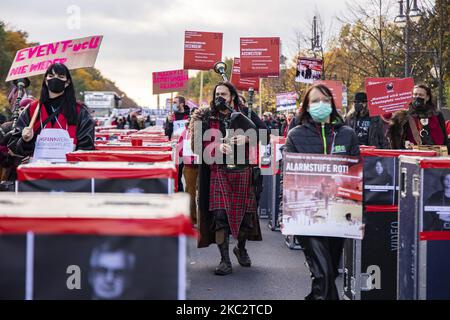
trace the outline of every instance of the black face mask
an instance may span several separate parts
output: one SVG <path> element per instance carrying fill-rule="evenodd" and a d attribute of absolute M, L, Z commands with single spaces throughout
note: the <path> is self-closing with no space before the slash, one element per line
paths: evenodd
<path fill-rule="evenodd" d="M 54 78 L 47 81 L 47 83 L 48 89 L 52 92 L 56 94 L 62 93 L 65 89 L 65 87 L 66 81 L 61 80 L 57 78 Z"/>
<path fill-rule="evenodd" d="M 425 103 L 425 99 L 423 98 L 417 97 L 413 100 L 412 104 L 413 108 L 414 108 L 419 111 L 425 111 L 427 109 Z"/>
<path fill-rule="evenodd" d="M 216 97 L 214 101 L 215 108 L 220 111 L 224 111 L 231 108 L 227 105 L 225 98 L 218 96 L 220 97 Z"/>
<path fill-rule="evenodd" d="M 364 107 L 363 103 L 357 102 L 359 103 L 355 103 L 355 109 L 356 113 L 360 113 L 364 108 Z"/>

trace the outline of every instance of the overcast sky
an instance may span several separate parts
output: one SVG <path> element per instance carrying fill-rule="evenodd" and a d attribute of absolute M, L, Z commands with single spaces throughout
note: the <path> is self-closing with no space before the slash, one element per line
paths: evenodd
<path fill-rule="evenodd" d="M 178 69 L 183 67 L 184 30 L 219 32 L 224 34 L 223 57 L 239 56 L 239 37 L 244 36 L 277 36 L 281 38 L 283 46 L 283 54 L 291 58 L 295 50 L 295 29 L 309 34 L 311 21 L 315 12 L 320 12 L 329 30 L 338 30 L 339 26 L 336 17 L 343 14 L 346 8 L 346 1 L 342 0 L 228 0 L 224 1 L 208 0 L 128 0 L 124 1 L 88 0 L 31 1 L 1 0 L 0 5 L 0 19 L 6 22 L 11 28 L 25 30 L 29 35 L 29 40 L 43 43 L 95 35 L 104 35 L 96 66 L 104 75 L 112 80 L 133 99 L 141 105 L 156 107 L 156 99 L 152 94 L 151 72 Z M 80 28 L 68 28 L 68 21 L 74 22 L 74 15 L 68 12 L 71 6 L 80 11 Z"/>

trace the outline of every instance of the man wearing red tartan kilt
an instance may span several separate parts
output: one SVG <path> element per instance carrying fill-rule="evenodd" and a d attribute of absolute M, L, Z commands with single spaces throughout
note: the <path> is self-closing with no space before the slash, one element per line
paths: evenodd
<path fill-rule="evenodd" d="M 262 240 L 257 211 L 257 204 L 254 185 L 254 169 L 256 161 L 250 159 L 250 150 L 258 145 L 257 141 L 251 141 L 247 135 L 234 135 L 228 140 L 222 138 L 226 136 L 226 130 L 229 126 L 232 112 L 240 112 L 244 115 L 248 116 L 248 108 L 240 104 L 237 90 L 228 82 L 222 82 L 215 86 L 213 94 L 213 100 L 208 108 L 200 108 L 193 114 L 190 129 L 192 140 L 192 150 L 196 153 L 203 156 L 199 170 L 198 184 L 199 200 L 198 223 L 199 235 L 198 248 L 206 247 L 213 243 L 217 244 L 222 259 L 214 271 L 218 276 L 232 273 L 232 267 L 229 255 L 229 234 L 238 239 L 238 244 L 233 250 L 240 265 L 246 267 L 250 267 L 251 261 L 245 246 L 247 240 L 258 241 Z M 250 118 L 253 126 L 256 126 L 256 140 L 259 139 L 259 129 L 268 131 L 264 123 L 252 110 Z M 238 149 L 245 150 L 245 161 L 241 162 L 237 161 L 237 156 Z"/>

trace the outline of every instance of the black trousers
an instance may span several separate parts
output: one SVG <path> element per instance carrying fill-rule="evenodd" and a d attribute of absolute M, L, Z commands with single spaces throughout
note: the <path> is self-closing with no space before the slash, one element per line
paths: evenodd
<path fill-rule="evenodd" d="M 329 237 L 299 236 L 298 239 L 300 244 L 303 248 L 304 254 L 312 275 L 312 282 L 311 293 L 304 299 L 313 300 L 339 300 L 339 296 L 335 281 L 339 274 L 338 270 L 341 256 L 343 251 L 344 239 L 340 238 Z"/>
<path fill-rule="evenodd" d="M 181 162 L 178 166 L 178 192 L 184 192 L 184 189 L 182 181 L 183 173 L 184 164 Z"/>

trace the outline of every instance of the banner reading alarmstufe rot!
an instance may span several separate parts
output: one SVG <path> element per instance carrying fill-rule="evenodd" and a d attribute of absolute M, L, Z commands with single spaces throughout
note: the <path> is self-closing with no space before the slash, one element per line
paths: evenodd
<path fill-rule="evenodd" d="M 407 109 L 413 98 L 412 94 L 414 86 L 414 82 L 412 78 L 406 78 L 402 79 L 395 79 L 381 82 L 370 85 L 366 82 L 366 89 L 369 111 L 370 116 L 384 115 L 385 114 Z"/>
<path fill-rule="evenodd" d="M 152 72 L 153 82 L 153 94 L 157 94 L 175 92 L 181 91 L 186 89 L 189 78 L 187 70 L 170 70 L 172 71 L 156 72 Z"/>
<path fill-rule="evenodd" d="M 254 91 L 259 91 L 259 79 L 257 78 L 242 78 L 240 75 L 240 58 L 234 58 L 233 66 L 231 76 L 231 83 L 239 90 L 248 90 L 253 87 Z"/>
<path fill-rule="evenodd" d="M 280 38 L 276 37 L 269 38 L 240 38 L 240 60 L 241 64 L 240 71 L 240 76 L 244 78 L 253 78 L 258 77 L 262 78 L 267 77 L 278 77 L 280 72 Z"/>
<path fill-rule="evenodd" d="M 195 70 L 208 70 L 213 69 L 215 63 L 222 60 L 222 48 L 223 34 L 220 33 L 189 31 L 185 31 L 184 56 L 184 69 L 186 70 L 190 69 Z"/>
<path fill-rule="evenodd" d="M 64 64 L 70 69 L 74 69 L 94 66 L 102 40 L 103 36 L 91 36 L 77 39 L 61 41 L 18 50 L 12 64 L 5 81 L 9 81 L 21 78 L 44 74 L 50 65 L 56 63 L 60 63 Z"/>

